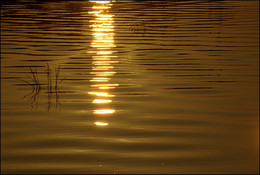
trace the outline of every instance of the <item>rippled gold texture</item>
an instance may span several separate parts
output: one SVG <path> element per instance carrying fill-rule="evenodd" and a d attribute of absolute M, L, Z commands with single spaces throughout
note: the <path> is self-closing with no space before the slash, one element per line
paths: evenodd
<path fill-rule="evenodd" d="M 107 105 L 112 103 L 112 99 L 115 95 L 109 93 L 109 89 L 113 89 L 120 84 L 111 84 L 110 82 L 112 77 L 116 72 L 112 69 L 114 68 L 113 64 L 118 62 L 116 60 L 117 56 L 113 55 L 114 51 L 113 48 L 116 47 L 114 43 L 114 24 L 113 15 L 108 12 L 112 5 L 109 1 L 91 1 L 93 5 L 92 10 L 88 13 L 91 14 L 96 18 L 93 20 L 91 20 L 92 35 L 93 39 L 91 43 L 91 47 L 95 49 L 87 53 L 97 54 L 92 57 L 92 69 L 91 73 L 95 76 L 89 81 L 93 84 L 91 86 L 92 88 L 89 94 L 94 95 L 95 99 L 91 102 L 96 105 L 96 109 L 93 112 L 97 117 L 106 115 L 113 114 L 116 110 Z M 101 126 L 106 126 L 109 124 L 106 122 L 101 122 L 97 121 L 94 125 Z M 107 119 L 101 119 L 105 121 Z"/>

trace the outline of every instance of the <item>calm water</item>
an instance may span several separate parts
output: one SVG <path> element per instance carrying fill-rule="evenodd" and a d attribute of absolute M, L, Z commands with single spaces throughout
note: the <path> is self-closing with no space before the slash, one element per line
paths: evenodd
<path fill-rule="evenodd" d="M 191 1 L 118 1 L 107 3 L 102 3 L 83 1 L 55 1 L 3 4 L 1 8 L 1 141 L 1 157 L 2 173 L 83 173 L 87 174 L 104 173 L 161 173 L 259 173 L 259 84 L 259 1 Z M 52 89 L 48 88 L 46 69 L 48 64 L 51 71 Z M 30 68 L 38 74 L 39 86 L 29 84 L 35 84 L 29 77 L 33 79 Z M 55 89 L 55 69 L 60 71 L 58 78 L 59 87 Z"/>

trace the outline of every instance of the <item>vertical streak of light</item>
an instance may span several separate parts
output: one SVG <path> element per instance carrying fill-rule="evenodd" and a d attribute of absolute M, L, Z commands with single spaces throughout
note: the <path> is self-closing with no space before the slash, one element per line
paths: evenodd
<path fill-rule="evenodd" d="M 112 77 L 116 72 L 113 70 L 114 66 L 112 65 L 119 62 L 114 60 L 118 57 L 112 54 L 116 51 L 111 50 L 115 47 L 114 39 L 114 35 L 113 15 L 110 14 L 108 10 L 111 8 L 112 4 L 109 0 L 105 1 L 96 0 L 96 1 L 90 0 L 93 4 L 92 9 L 89 13 L 95 17 L 95 19 L 91 20 L 92 38 L 91 47 L 95 50 L 89 51 L 86 53 L 96 54 L 92 58 L 92 69 L 91 73 L 93 77 L 90 81 L 91 83 L 92 91 L 88 92 L 88 94 L 95 96 L 92 103 L 99 107 L 92 112 L 97 116 L 104 116 L 115 113 L 115 110 L 107 105 L 112 103 L 112 99 L 115 95 L 109 93 L 109 89 L 113 89 L 120 85 L 109 82 L 112 78 Z M 109 122 L 96 121 L 94 125 L 101 126 L 107 126 Z"/>

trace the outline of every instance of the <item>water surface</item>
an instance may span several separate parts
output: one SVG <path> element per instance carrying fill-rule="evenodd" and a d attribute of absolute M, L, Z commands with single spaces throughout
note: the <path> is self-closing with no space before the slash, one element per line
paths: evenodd
<path fill-rule="evenodd" d="M 117 1 L 105 3 L 84 1 L 55 1 L 2 4 L 1 11 L 1 155 L 2 173 L 79 173 L 90 174 L 105 173 L 109 174 L 132 173 L 176 174 L 187 173 L 259 173 L 259 15 L 259 1 L 202 1 Z M 46 73 L 47 63 L 52 72 L 52 89 L 48 88 L 48 83 Z M 33 77 L 30 68 L 37 73 L 41 89 L 37 89 L 35 84 L 29 77 Z M 58 78 L 59 87 L 55 89 L 55 68 L 61 72 Z"/>

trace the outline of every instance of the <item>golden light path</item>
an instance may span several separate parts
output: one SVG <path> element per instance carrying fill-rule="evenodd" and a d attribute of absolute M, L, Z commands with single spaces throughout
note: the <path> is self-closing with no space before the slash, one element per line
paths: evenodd
<path fill-rule="evenodd" d="M 117 56 L 112 55 L 115 51 L 112 50 L 112 48 L 116 47 L 114 43 L 114 25 L 113 16 L 108 12 L 112 5 L 111 1 L 105 1 L 95 0 L 97 1 L 90 0 L 93 4 L 92 9 L 93 10 L 88 13 L 93 15 L 96 18 L 90 22 L 93 23 L 89 26 L 92 28 L 92 38 L 91 47 L 95 49 L 87 53 L 95 54 L 92 58 L 92 69 L 91 73 L 94 77 L 90 80 L 92 89 L 88 94 L 93 95 L 95 99 L 91 102 L 98 107 L 93 112 L 97 117 L 104 117 L 108 115 L 115 113 L 115 109 L 114 109 L 109 106 L 112 102 L 112 97 L 116 96 L 110 93 L 109 94 L 109 89 L 113 89 L 120 84 L 110 83 L 112 77 L 116 72 L 113 70 L 114 66 L 112 65 L 119 62 L 115 60 Z M 94 125 L 101 126 L 105 126 L 109 125 L 107 121 L 103 118 L 102 121 L 96 121 Z"/>

